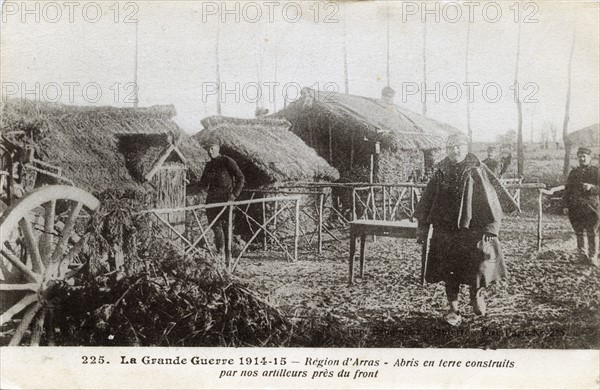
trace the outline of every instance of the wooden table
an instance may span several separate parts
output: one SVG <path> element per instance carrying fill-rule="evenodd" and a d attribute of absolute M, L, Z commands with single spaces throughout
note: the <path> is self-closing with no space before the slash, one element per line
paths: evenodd
<path fill-rule="evenodd" d="M 368 220 L 355 220 L 350 223 L 350 244 L 349 267 L 349 283 L 351 286 L 354 282 L 354 260 L 356 249 L 356 238 L 361 237 L 360 250 L 360 277 L 362 278 L 364 274 L 365 247 L 366 237 L 370 235 L 379 236 L 386 236 L 404 238 L 416 238 L 417 222 L 412 222 L 408 220 L 394 221 Z"/>

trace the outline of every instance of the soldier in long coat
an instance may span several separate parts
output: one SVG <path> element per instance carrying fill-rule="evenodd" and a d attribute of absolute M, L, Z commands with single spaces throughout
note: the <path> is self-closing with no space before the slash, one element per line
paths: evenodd
<path fill-rule="evenodd" d="M 517 204 L 491 171 L 472 154 L 466 154 L 467 140 L 461 135 L 454 135 L 449 138 L 446 149 L 447 157 L 438 164 L 433 175 L 426 188 L 415 212 L 415 216 L 419 222 L 419 239 L 425 242 L 424 251 L 428 251 L 427 261 L 425 265 L 425 280 L 430 283 L 445 282 L 446 295 L 450 305 L 450 311 L 446 317 L 447 322 L 457 326 L 461 321 L 458 300 L 460 284 L 469 284 L 471 299 L 475 314 L 486 314 L 485 287 L 506 276 L 506 269 L 498 235 L 503 213 L 518 210 Z M 428 248 L 426 240 L 430 225 L 433 231 Z"/>
<path fill-rule="evenodd" d="M 565 187 L 563 200 L 568 208 L 568 213 L 571 224 L 576 234 L 578 251 L 582 257 L 586 257 L 590 262 L 598 267 L 598 259 L 599 239 L 598 234 L 600 206 L 599 192 L 600 186 L 600 177 L 599 168 L 591 165 L 591 150 L 584 147 L 578 149 L 577 155 L 580 165 L 572 170 L 569 175 Z M 586 253 L 586 236 L 587 234 L 588 253 Z"/>

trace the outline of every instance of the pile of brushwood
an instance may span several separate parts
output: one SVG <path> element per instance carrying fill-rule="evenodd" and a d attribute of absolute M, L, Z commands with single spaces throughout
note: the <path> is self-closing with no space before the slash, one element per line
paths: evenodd
<path fill-rule="evenodd" d="M 288 345 L 293 334 L 293 325 L 280 312 L 263 301 L 243 284 L 235 280 L 209 259 L 198 255 L 186 256 L 169 242 L 158 239 L 153 234 L 152 225 L 146 217 L 137 213 L 141 206 L 130 197 L 112 193 L 101 195 L 102 209 L 91 224 L 92 233 L 88 239 L 86 247 L 90 267 L 72 287 L 66 283 L 56 290 L 52 320 L 46 329 L 46 334 L 53 344 L 60 345 L 125 346 L 129 345 L 152 346 L 271 346 Z M 125 255 L 125 270 L 108 271 L 112 251 L 118 247 Z"/>

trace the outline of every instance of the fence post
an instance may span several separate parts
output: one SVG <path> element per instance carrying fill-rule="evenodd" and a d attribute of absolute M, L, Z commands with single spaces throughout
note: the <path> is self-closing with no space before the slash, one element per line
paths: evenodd
<path fill-rule="evenodd" d="M 274 203 L 274 214 L 272 215 L 276 215 L 278 211 L 278 202 L 277 199 Z M 277 217 L 275 217 L 273 223 L 273 227 L 276 232 L 277 229 Z"/>
<path fill-rule="evenodd" d="M 298 261 L 298 252 L 299 230 L 299 225 L 300 203 L 300 199 L 296 199 L 295 202 L 295 224 L 294 245 L 294 261 Z"/>
<path fill-rule="evenodd" d="M 372 215 L 372 219 L 375 220 L 377 219 L 377 213 L 376 215 L 377 207 L 375 197 L 375 193 L 374 188 L 372 185 L 370 188 L 370 191 L 372 199 L 372 209 L 373 214 Z"/>
<path fill-rule="evenodd" d="M 227 270 L 230 270 L 231 259 L 232 253 L 233 229 L 233 211 L 234 205 L 228 205 L 228 222 L 227 241 L 225 257 L 226 267 Z"/>
<path fill-rule="evenodd" d="M 384 221 L 387 220 L 387 213 L 386 196 L 386 189 L 383 185 L 382 187 L 383 201 L 383 219 Z"/>
<path fill-rule="evenodd" d="M 542 246 L 542 229 L 543 199 L 543 194 L 541 190 L 538 190 L 538 216 L 537 237 L 537 250 L 540 251 Z"/>
<path fill-rule="evenodd" d="M 264 226 L 263 229 L 263 250 L 267 250 L 268 249 L 267 238 L 267 233 L 266 231 L 267 227 L 265 223 L 267 219 L 266 216 L 266 202 L 263 201 L 262 204 L 262 221 Z"/>
<path fill-rule="evenodd" d="M 324 218 L 323 219 L 324 201 L 324 193 L 320 191 L 319 195 L 318 216 L 318 254 L 322 254 L 323 235 L 322 237 Z"/>
<path fill-rule="evenodd" d="M 414 201 L 414 187 L 412 186 L 410 186 L 410 190 L 411 204 L 411 218 L 413 214 L 414 215 L 415 208 Z"/>
<path fill-rule="evenodd" d="M 355 187 L 352 187 L 352 214 L 353 220 L 355 220 L 357 219 L 356 210 L 356 192 Z"/>

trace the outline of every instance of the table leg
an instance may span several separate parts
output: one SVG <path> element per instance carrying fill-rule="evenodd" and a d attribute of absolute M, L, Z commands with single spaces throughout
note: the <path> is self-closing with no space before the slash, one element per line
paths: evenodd
<path fill-rule="evenodd" d="M 363 278 L 364 274 L 364 267 L 365 251 L 365 247 L 367 236 L 365 235 L 361 235 L 360 250 L 360 277 Z"/>
<path fill-rule="evenodd" d="M 354 258 L 356 250 L 356 236 L 352 235 L 350 237 L 350 245 L 349 266 L 349 284 L 352 285 L 354 281 Z"/>

